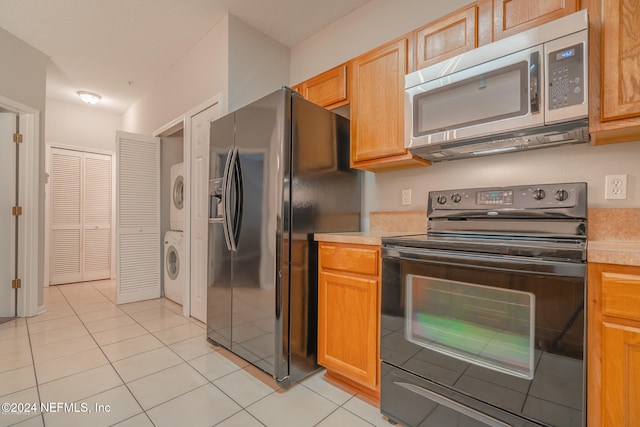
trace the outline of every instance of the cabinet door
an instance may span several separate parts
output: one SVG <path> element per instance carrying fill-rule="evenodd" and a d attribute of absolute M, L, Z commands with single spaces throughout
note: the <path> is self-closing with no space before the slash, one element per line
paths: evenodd
<path fill-rule="evenodd" d="M 420 69 L 452 57 L 477 47 L 478 43 L 478 8 L 477 4 L 472 4 L 423 27 L 415 31 L 416 49 L 417 53 L 416 68 Z"/>
<path fill-rule="evenodd" d="M 602 105 L 602 120 L 605 121 L 628 117 L 640 117 L 640 9 L 637 1 L 625 0 L 603 0 L 604 22 L 602 28 L 602 86 L 603 90 Z"/>
<path fill-rule="evenodd" d="M 627 327 L 619 325 L 604 323 L 602 331 L 602 388 L 601 392 L 602 426 L 640 426 L 640 329 Z"/>
<path fill-rule="evenodd" d="M 316 104 L 330 109 L 339 107 L 348 103 L 347 88 L 347 65 L 343 64 L 312 78 L 302 83 L 300 93 L 308 100 Z"/>
<path fill-rule="evenodd" d="M 637 403 L 640 399 L 640 267 L 589 263 L 588 306 L 588 367 L 587 374 L 588 380 L 587 403 L 589 427 L 629 426 L 640 425 L 640 407 Z"/>
<path fill-rule="evenodd" d="M 637 41 L 640 37 L 638 30 L 640 26 L 640 15 L 637 11 L 637 2 L 629 0 L 582 0 L 589 13 L 589 129 L 591 136 L 591 143 L 595 145 L 632 141 L 637 141 L 640 130 L 640 67 Z"/>
<path fill-rule="evenodd" d="M 378 303 L 377 280 L 372 278 L 344 275 L 321 271 L 319 275 L 318 294 L 318 363 L 323 366 L 370 388 L 377 388 L 378 340 Z"/>
<path fill-rule="evenodd" d="M 386 170 L 430 164 L 428 161 L 415 158 L 404 149 L 404 77 L 408 70 L 409 50 L 409 37 L 407 36 L 375 49 L 353 60 L 352 64 L 351 93 L 351 167 L 373 171 Z"/>
<path fill-rule="evenodd" d="M 494 40 L 498 40 L 528 29 L 559 18 L 574 12 L 578 10 L 578 0 L 540 0 L 536 1 L 526 0 L 494 0 Z"/>

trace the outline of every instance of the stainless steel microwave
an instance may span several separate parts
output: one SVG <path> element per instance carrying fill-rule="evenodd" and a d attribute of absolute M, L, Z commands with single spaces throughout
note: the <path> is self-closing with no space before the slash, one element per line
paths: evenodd
<path fill-rule="evenodd" d="M 405 147 L 413 154 L 435 162 L 588 141 L 588 19 L 586 10 L 581 10 L 565 17 L 467 52 L 442 62 L 409 74 L 405 78 Z"/>

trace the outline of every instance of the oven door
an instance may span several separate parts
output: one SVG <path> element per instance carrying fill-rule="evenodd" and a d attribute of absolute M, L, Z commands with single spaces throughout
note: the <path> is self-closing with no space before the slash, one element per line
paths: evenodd
<path fill-rule="evenodd" d="M 497 420 L 506 420 L 507 425 L 517 425 L 499 413 L 505 412 L 523 419 L 522 425 L 583 426 L 584 400 L 585 264 L 580 263 L 547 261 L 534 258 L 501 256 L 385 246 L 383 253 L 381 313 L 381 357 L 385 372 L 405 371 L 421 379 L 422 383 L 409 387 L 382 376 L 381 411 L 391 417 L 408 425 L 447 427 L 439 421 L 430 424 L 429 417 L 438 417 L 439 410 L 425 411 L 429 405 L 416 406 L 417 414 L 395 408 L 398 396 L 416 394 L 416 390 L 447 390 L 446 400 L 456 402 L 473 411 L 486 413 L 486 407 L 497 408 Z M 427 393 L 417 392 L 421 397 L 432 402 Z M 502 425 L 478 421 L 482 425 Z M 451 410 L 461 412 L 454 407 L 445 405 Z M 433 408 L 443 407 L 439 401 Z"/>

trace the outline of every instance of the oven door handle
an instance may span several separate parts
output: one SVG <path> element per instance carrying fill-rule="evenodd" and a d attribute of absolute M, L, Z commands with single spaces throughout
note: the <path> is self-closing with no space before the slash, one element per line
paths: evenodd
<path fill-rule="evenodd" d="M 394 381 L 395 384 L 436 403 L 444 406 L 455 411 L 478 421 L 491 427 L 510 427 L 510 425 L 503 422 L 486 414 L 482 413 L 455 401 L 419 386 L 405 382 Z"/>
<path fill-rule="evenodd" d="M 568 277 L 586 277 L 586 267 L 584 263 L 549 260 L 530 257 L 518 257 L 503 255 L 494 255 L 475 253 L 460 253 L 456 252 L 392 247 L 385 247 L 382 254 L 383 258 L 397 259 L 412 262 L 456 266 L 475 269 L 514 272 L 529 274 Z"/>

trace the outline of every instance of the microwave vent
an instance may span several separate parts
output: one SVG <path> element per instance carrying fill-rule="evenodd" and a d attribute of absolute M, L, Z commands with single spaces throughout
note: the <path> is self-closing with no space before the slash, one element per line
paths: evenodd
<path fill-rule="evenodd" d="M 482 143 L 477 143 L 448 148 L 447 150 L 453 154 L 488 154 L 492 152 L 502 152 L 508 150 L 513 150 L 526 148 L 532 140 L 530 138 L 516 137 L 514 138 L 508 138 L 499 140 L 495 140 Z"/>

